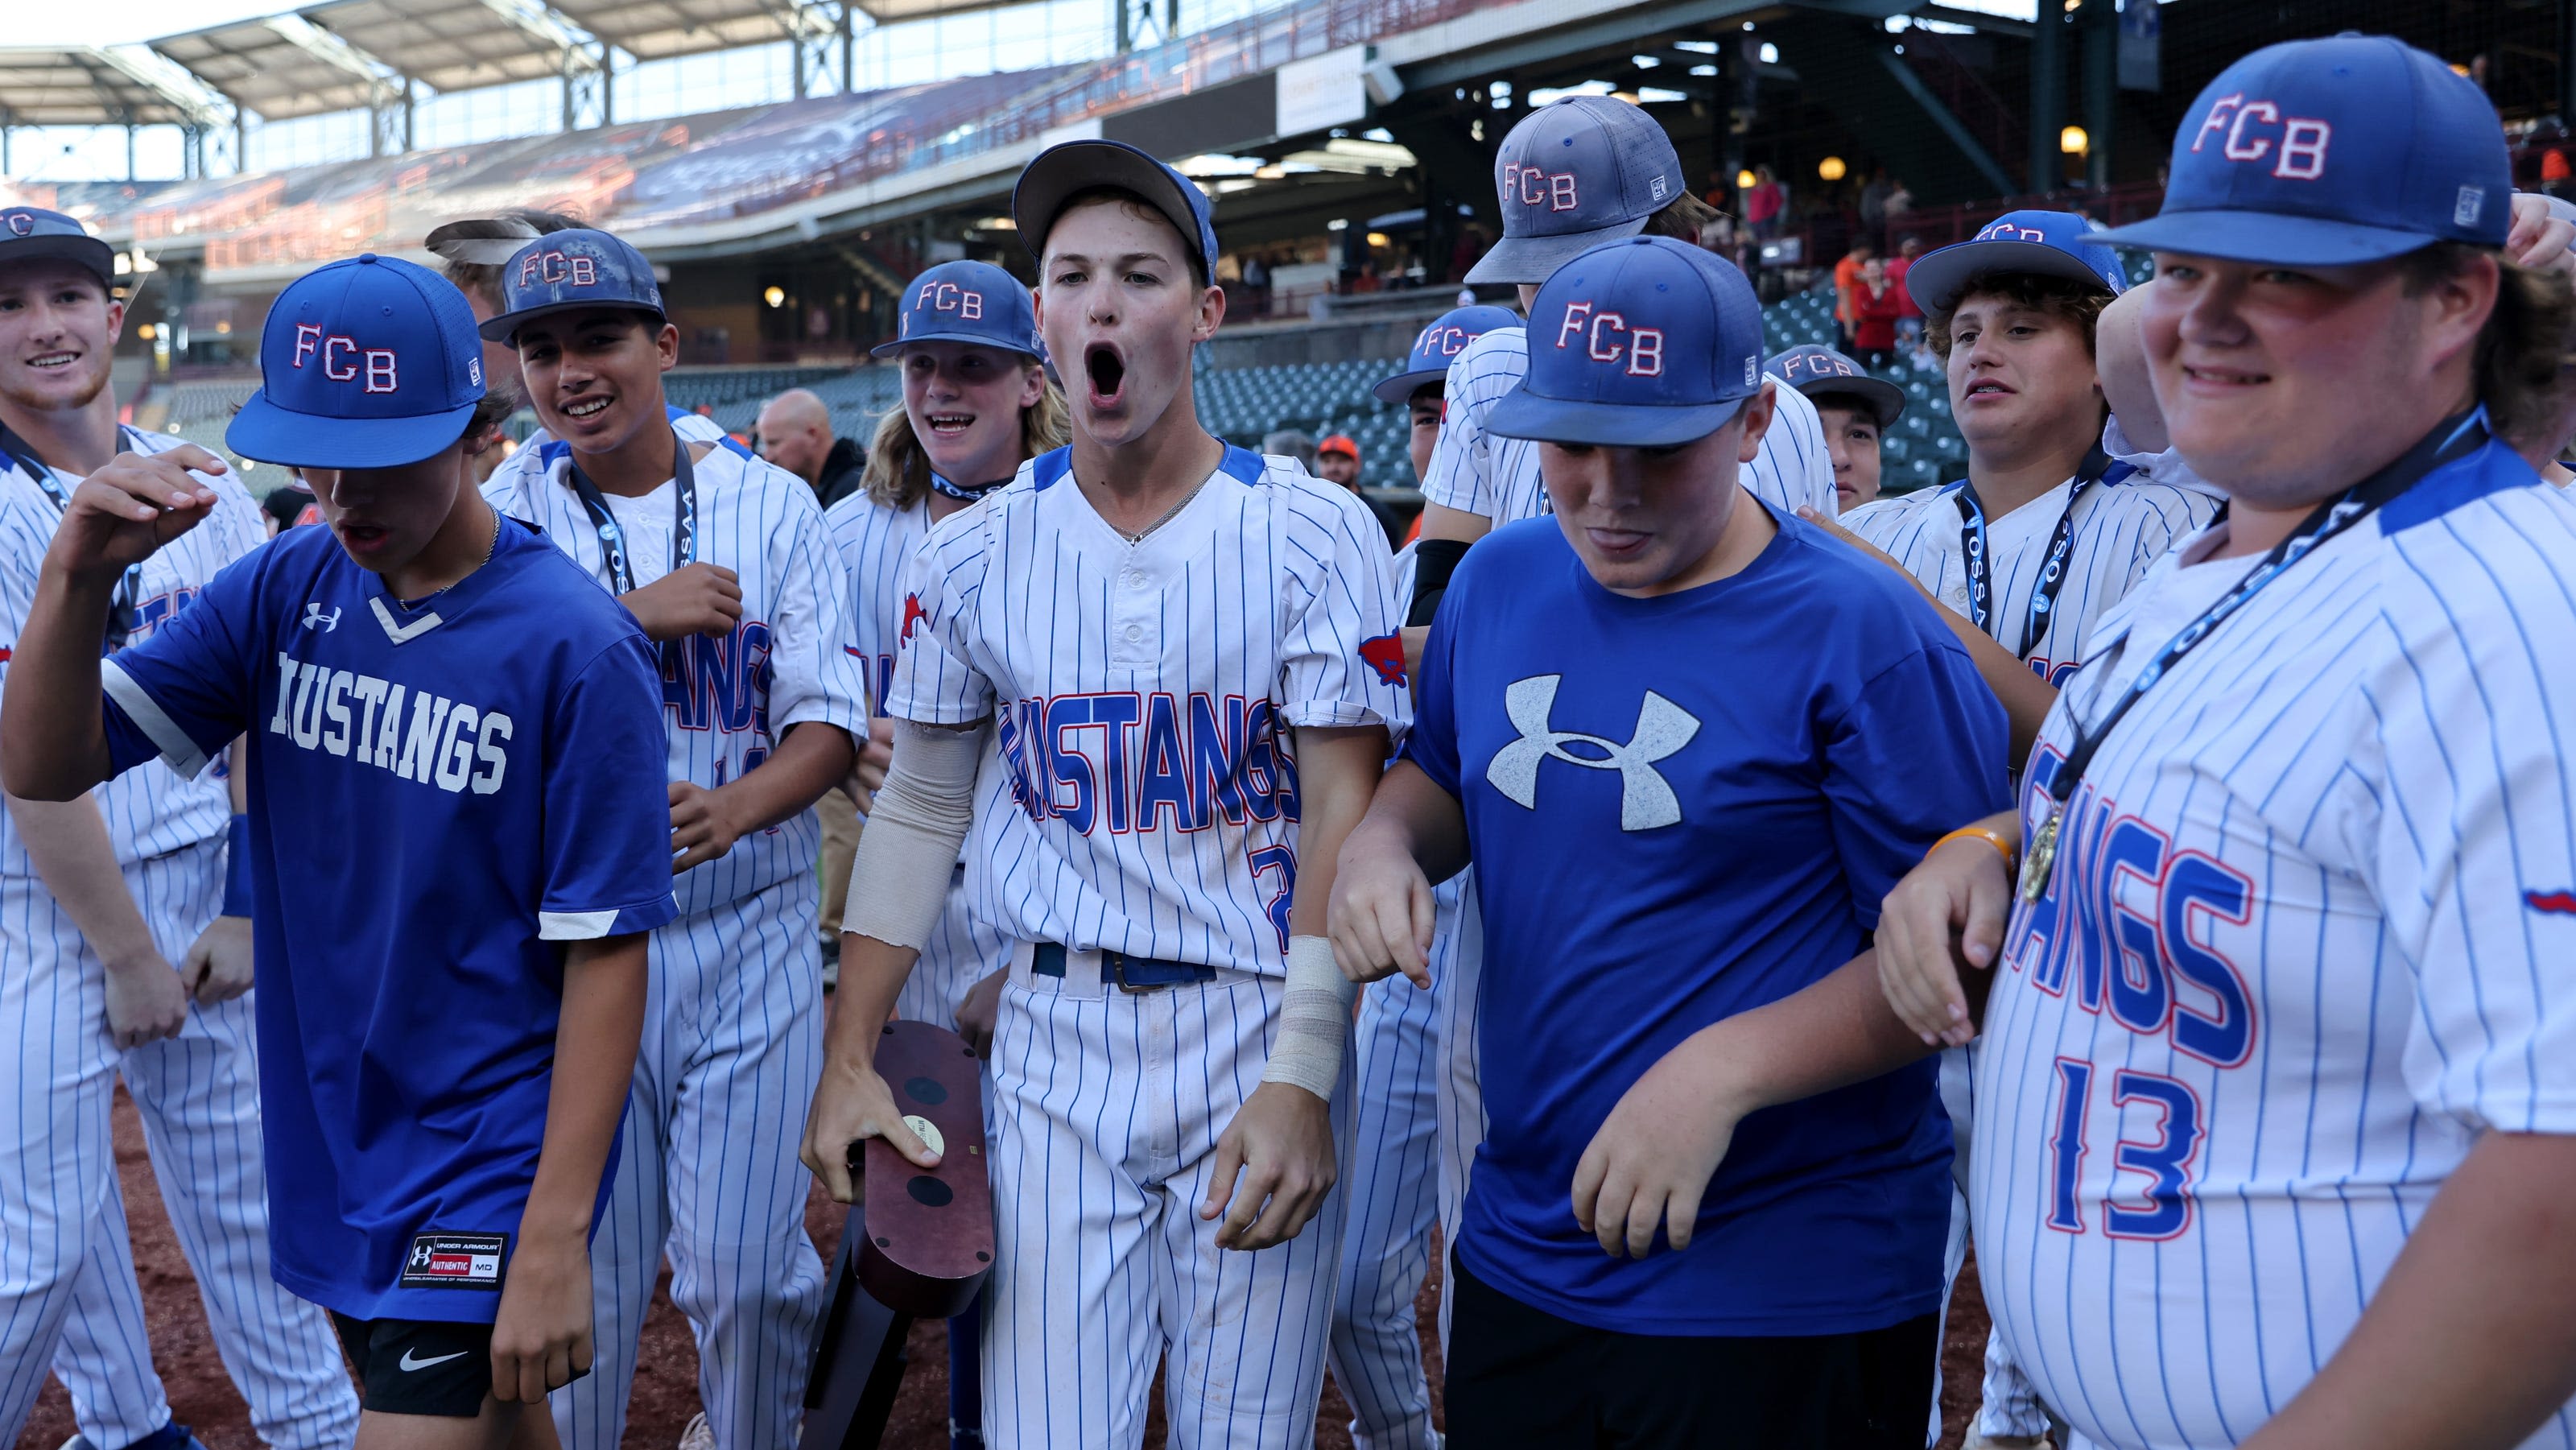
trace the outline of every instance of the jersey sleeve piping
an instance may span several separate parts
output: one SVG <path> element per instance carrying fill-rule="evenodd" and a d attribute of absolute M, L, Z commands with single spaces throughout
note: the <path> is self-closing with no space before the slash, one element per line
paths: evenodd
<path fill-rule="evenodd" d="M 101 662 L 101 682 L 103 691 L 161 751 L 161 759 L 183 778 L 193 779 L 207 767 L 209 757 L 164 710 L 148 691 L 111 658 Z"/>

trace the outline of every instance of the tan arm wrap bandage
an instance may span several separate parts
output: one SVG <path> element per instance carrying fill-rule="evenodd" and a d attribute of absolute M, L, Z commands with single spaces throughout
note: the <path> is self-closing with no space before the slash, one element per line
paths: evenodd
<path fill-rule="evenodd" d="M 898 721 L 887 778 L 877 793 L 854 856 L 843 929 L 899 947 L 923 948 L 937 925 L 973 812 L 973 791 L 985 735 L 984 727 L 961 731 Z"/>
<path fill-rule="evenodd" d="M 1317 936 L 1297 936 L 1290 938 L 1280 1029 L 1262 1073 L 1262 1081 L 1287 1083 L 1306 1089 L 1329 1104 L 1333 1095 L 1352 1028 L 1352 1009 L 1358 989 L 1338 968 L 1329 939 Z"/>

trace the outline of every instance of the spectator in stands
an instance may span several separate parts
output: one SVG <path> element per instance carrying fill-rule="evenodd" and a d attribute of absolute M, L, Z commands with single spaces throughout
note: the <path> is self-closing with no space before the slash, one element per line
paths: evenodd
<path fill-rule="evenodd" d="M 1833 282 L 1836 294 L 1835 316 L 1840 325 L 1842 346 L 1847 351 L 1855 347 L 1858 316 L 1856 299 L 1863 266 L 1876 255 L 1876 247 L 1865 238 L 1853 241 L 1848 252 L 1833 268 Z"/>
<path fill-rule="evenodd" d="M 1807 345 L 1787 350 L 1771 358 L 1771 371 L 1803 393 L 1816 405 L 1832 463 L 1839 512 L 1847 512 L 1878 497 L 1881 484 L 1881 441 L 1885 430 L 1902 414 L 1907 398 L 1895 384 L 1870 376 L 1850 358 L 1821 346 Z"/>
<path fill-rule="evenodd" d="M 775 397 L 761 409 L 754 427 L 757 449 L 767 461 L 805 480 L 815 491 L 819 501 L 826 509 L 858 489 L 866 466 L 866 455 L 855 439 L 834 437 L 829 409 L 813 391 L 795 387 Z"/>
<path fill-rule="evenodd" d="M 290 470 L 290 482 L 268 492 L 262 500 L 263 511 L 268 523 L 268 532 L 271 538 L 289 528 L 320 522 L 320 516 L 312 491 L 297 472 Z"/>
<path fill-rule="evenodd" d="M 1317 447 L 1311 435 L 1296 429 L 1282 429 L 1267 434 L 1262 441 L 1261 451 L 1266 455 L 1294 457 L 1308 474 L 1315 475 L 1319 463 Z"/>
<path fill-rule="evenodd" d="M 1365 493 L 1361 483 L 1362 465 L 1357 441 L 1346 434 L 1336 433 L 1325 438 L 1316 448 L 1316 471 L 1322 479 L 1349 489 L 1366 503 L 1393 545 L 1402 535 L 1406 522 L 1385 504 Z"/>
<path fill-rule="evenodd" d="M 1864 262 L 1853 299 L 1855 344 L 1858 356 L 1872 369 L 1887 367 L 1894 355 L 1896 344 L 1896 326 L 1907 300 L 1902 290 L 1894 286 L 1888 277 L 1884 261 L 1874 256 Z"/>
<path fill-rule="evenodd" d="M 1745 193 L 1741 212 L 1758 240 L 1771 240 L 1779 235 L 1787 206 L 1787 190 L 1780 185 L 1767 165 L 1754 167 L 1755 185 Z"/>
<path fill-rule="evenodd" d="M 1462 229 L 1453 247 L 1448 276 L 1463 280 L 1488 248 L 1489 242 L 1481 227 L 1471 224 Z"/>
<path fill-rule="evenodd" d="M 1884 167 L 1876 168 L 1859 193 L 1858 212 L 1863 237 L 1875 244 L 1883 244 L 1887 215 L 1887 203 L 1894 186 Z"/>
<path fill-rule="evenodd" d="M 1272 282 L 1269 264 L 1263 255 L 1258 251 L 1247 254 L 1239 272 L 1250 316 L 1263 318 L 1268 315 Z"/>
<path fill-rule="evenodd" d="M 1886 261 L 1886 274 L 1900 301 L 1896 330 L 1900 348 L 1909 347 L 1922 335 L 1924 316 L 1906 286 L 1906 274 L 1914 258 L 1923 250 L 1920 236 L 1906 232 L 1897 243 L 1895 256 Z"/>

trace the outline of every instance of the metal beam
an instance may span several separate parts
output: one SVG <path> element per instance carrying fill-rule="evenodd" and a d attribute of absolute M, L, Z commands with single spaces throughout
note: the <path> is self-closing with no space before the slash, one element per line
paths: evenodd
<path fill-rule="evenodd" d="M 271 32 L 322 64 L 364 82 L 370 87 L 371 110 L 380 110 L 398 94 L 385 72 L 368 56 L 343 39 L 295 14 L 270 16 L 262 22 Z"/>
<path fill-rule="evenodd" d="M 207 98 L 179 86 L 168 76 L 157 74 L 135 58 L 110 47 L 95 47 L 91 53 L 129 81 L 147 89 L 196 124 L 221 124 L 222 112 Z M 153 65 L 169 68 L 175 75 L 186 75 L 186 71 L 154 53 Z M 187 76 L 190 82 L 196 83 L 194 76 Z"/>
<path fill-rule="evenodd" d="M 2018 190 L 2008 174 L 1947 107 L 1900 58 L 1886 48 L 1876 48 L 1875 57 L 1890 79 L 1923 109 L 1950 142 L 1992 186 L 1996 195 L 2011 195 Z"/>
<path fill-rule="evenodd" d="M 2033 195 L 2059 191 L 2063 180 L 2063 163 L 2059 145 L 2064 113 L 2065 48 L 2068 30 L 2063 12 L 2043 3 L 2039 8 L 2029 56 L 2031 97 L 2028 120 L 2028 174 L 2026 190 Z"/>

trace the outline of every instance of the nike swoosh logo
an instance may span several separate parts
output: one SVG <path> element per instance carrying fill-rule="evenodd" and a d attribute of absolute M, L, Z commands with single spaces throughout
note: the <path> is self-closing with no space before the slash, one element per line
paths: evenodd
<path fill-rule="evenodd" d="M 417 1359 L 415 1350 L 407 1349 L 399 1362 L 400 1369 L 407 1372 L 416 1371 L 462 1357 L 469 1351 L 458 1351 L 427 1359 Z"/>

